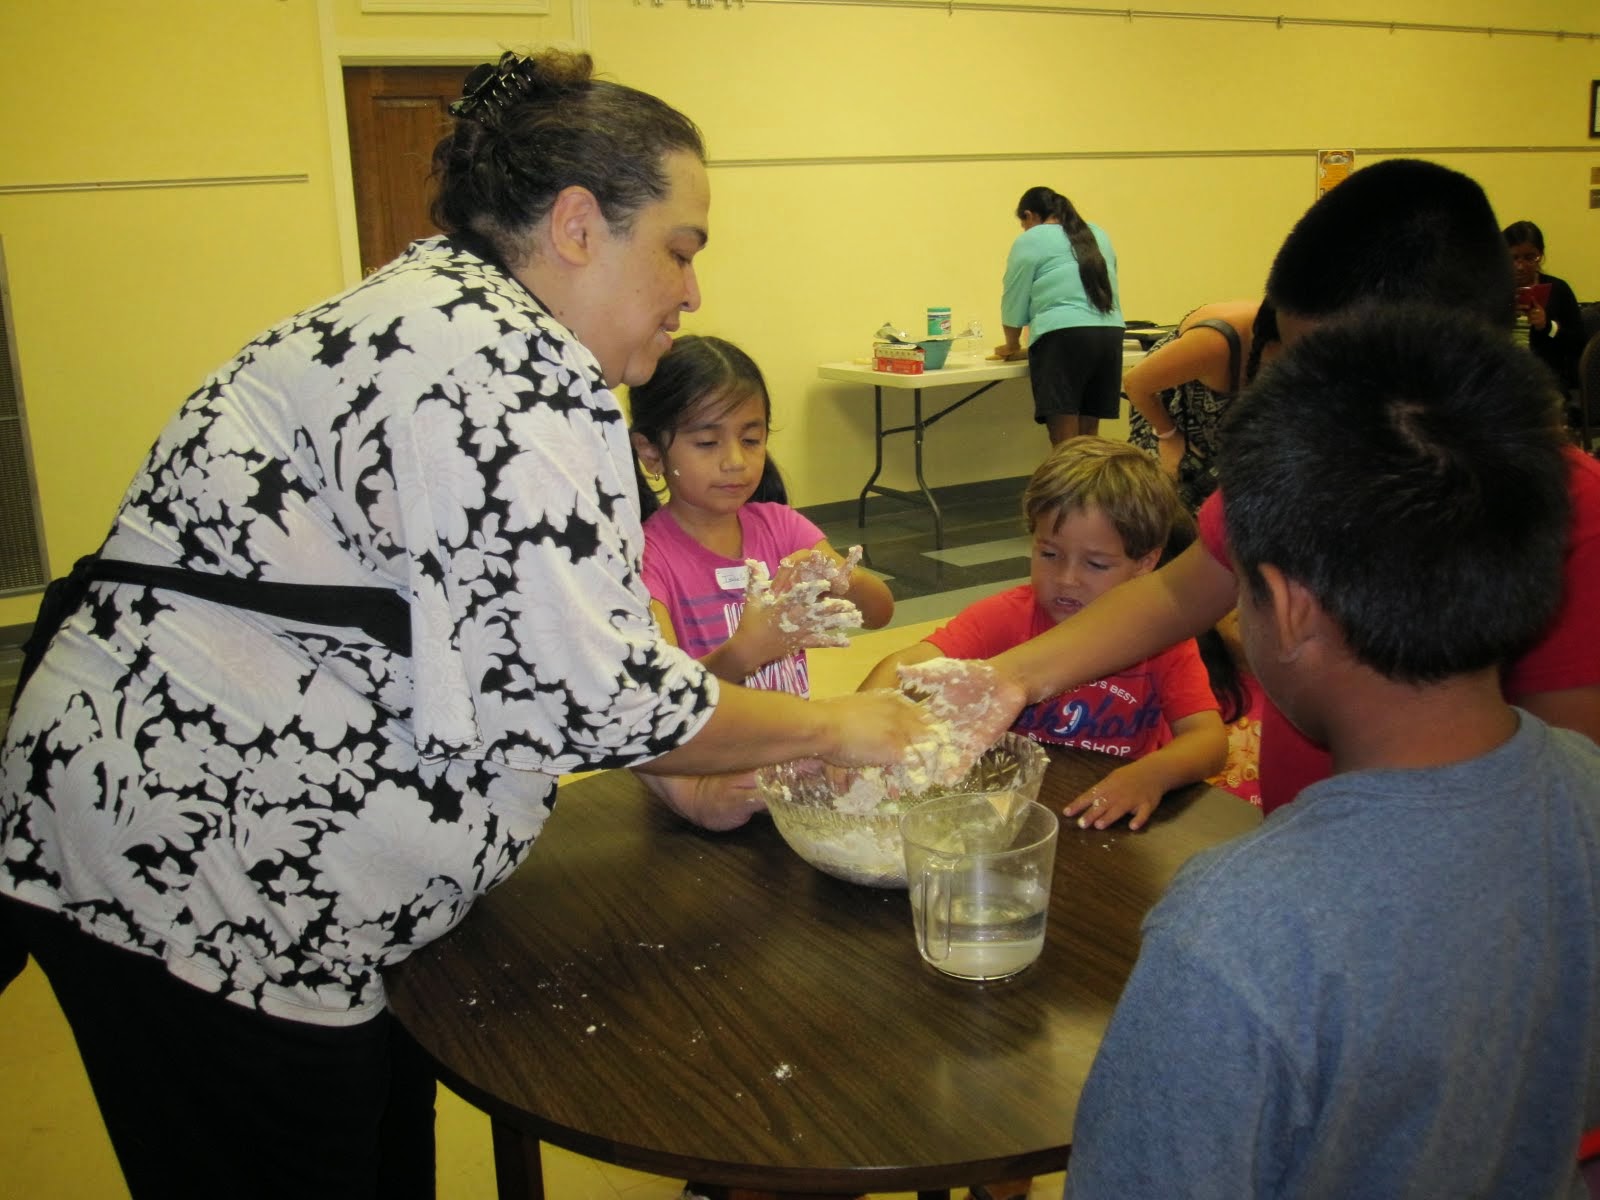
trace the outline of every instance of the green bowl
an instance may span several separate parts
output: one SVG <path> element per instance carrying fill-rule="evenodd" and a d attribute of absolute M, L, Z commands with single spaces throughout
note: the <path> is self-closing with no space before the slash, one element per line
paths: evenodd
<path fill-rule="evenodd" d="M 944 367 L 948 358 L 953 342 L 952 338 L 945 337 L 920 341 L 916 343 L 924 353 L 924 370 L 938 370 Z"/>

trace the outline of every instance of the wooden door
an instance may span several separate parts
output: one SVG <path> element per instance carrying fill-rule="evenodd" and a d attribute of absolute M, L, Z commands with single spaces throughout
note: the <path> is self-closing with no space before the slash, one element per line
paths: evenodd
<path fill-rule="evenodd" d="M 448 104 L 460 96 L 462 81 L 472 67 L 384 67 L 346 67 L 343 71 L 362 271 L 365 275 L 397 256 L 411 241 L 438 233 L 429 217 L 431 157 L 435 145 L 449 128 Z"/>

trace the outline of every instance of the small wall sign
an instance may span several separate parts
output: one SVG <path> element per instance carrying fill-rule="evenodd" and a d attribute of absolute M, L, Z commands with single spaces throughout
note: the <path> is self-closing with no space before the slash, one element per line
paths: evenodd
<path fill-rule="evenodd" d="M 1319 198 L 1337 184 L 1347 178 L 1354 168 L 1354 150 L 1319 150 L 1317 156 L 1316 194 Z"/>

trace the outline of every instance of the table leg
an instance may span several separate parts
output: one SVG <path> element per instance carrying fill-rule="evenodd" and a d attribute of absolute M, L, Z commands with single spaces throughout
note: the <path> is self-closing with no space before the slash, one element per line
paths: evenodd
<path fill-rule="evenodd" d="M 865 528 L 866 506 L 867 497 L 881 473 L 883 462 L 883 444 L 884 438 L 882 389 L 881 385 L 874 385 L 875 419 L 875 461 L 874 470 L 861 491 L 858 512 L 858 527 Z"/>
<path fill-rule="evenodd" d="M 925 427 L 922 412 L 922 388 L 913 389 L 913 418 L 915 447 L 914 456 L 916 481 L 933 515 L 935 532 L 935 547 L 942 550 L 944 541 L 942 514 L 937 502 L 924 477 L 923 462 L 923 451 Z"/>
<path fill-rule="evenodd" d="M 498 1200 L 545 1200 L 539 1140 L 496 1118 L 491 1118 L 492 1140 Z"/>

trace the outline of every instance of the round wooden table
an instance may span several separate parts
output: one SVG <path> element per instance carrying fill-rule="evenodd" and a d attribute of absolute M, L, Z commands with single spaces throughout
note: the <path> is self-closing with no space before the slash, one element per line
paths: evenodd
<path fill-rule="evenodd" d="M 819 873 L 790 851 L 763 814 L 741 830 L 716 835 L 690 826 L 655 802 L 629 773 L 615 770 L 564 787 L 528 860 L 452 932 L 390 972 L 389 1003 L 454 1091 L 492 1116 L 499 1197 L 541 1198 L 540 1139 L 594 1158 L 665 1176 L 800 1193 L 905 1191 L 934 1197 L 981 1180 L 1060 1171 L 1066 1167 L 1077 1100 L 1117 998 L 1136 959 L 1140 922 L 1181 864 L 1197 851 L 1254 827 L 1258 811 L 1230 794 L 1199 786 L 1172 794 L 1142 833 L 1062 828 L 1045 949 L 1039 962 L 1012 980 L 983 985 L 947 978 L 919 960 L 905 892 L 855 886 Z M 1040 798 L 1056 810 L 1116 764 L 1100 755 L 1054 750 Z"/>

